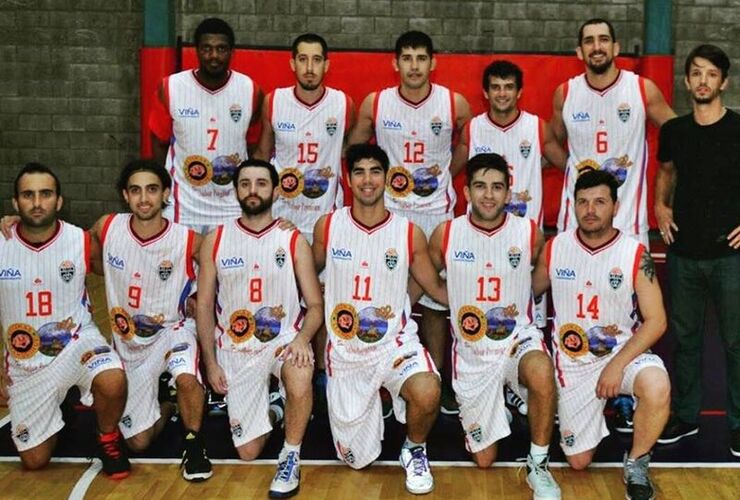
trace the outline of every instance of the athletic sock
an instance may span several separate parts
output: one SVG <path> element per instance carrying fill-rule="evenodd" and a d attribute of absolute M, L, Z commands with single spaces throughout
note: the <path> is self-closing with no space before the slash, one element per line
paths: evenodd
<path fill-rule="evenodd" d="M 543 462 L 547 457 L 549 453 L 549 445 L 541 446 L 531 442 L 530 447 L 530 451 L 529 453 L 533 460 L 535 462 L 539 464 Z"/>
<path fill-rule="evenodd" d="M 403 445 L 404 448 L 413 449 L 411 448 L 418 447 L 422 447 L 425 451 L 426 449 L 426 442 L 418 443 L 416 443 L 412 441 L 407 437 Z"/>

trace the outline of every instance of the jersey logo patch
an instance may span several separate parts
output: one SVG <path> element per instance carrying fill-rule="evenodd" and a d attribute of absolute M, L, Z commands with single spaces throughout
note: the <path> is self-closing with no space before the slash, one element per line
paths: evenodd
<path fill-rule="evenodd" d="M 511 247 L 508 252 L 508 259 L 511 266 L 515 269 L 519 266 L 520 262 L 521 262 L 522 252 L 519 248 L 515 247 Z"/>
<path fill-rule="evenodd" d="M 592 119 L 591 118 L 588 112 L 582 111 L 578 111 L 580 112 L 572 113 L 571 118 L 573 122 L 588 122 Z"/>
<path fill-rule="evenodd" d="M 349 249 L 341 248 L 337 248 L 331 247 L 331 255 L 334 260 L 343 260 L 352 261 L 352 253 Z"/>
<path fill-rule="evenodd" d="M 330 325 L 334 333 L 340 338 L 345 340 L 349 340 L 355 337 L 358 329 L 358 324 L 356 310 L 351 304 L 341 303 L 335 306 L 330 318 Z"/>
<path fill-rule="evenodd" d="M 443 125 L 442 119 L 437 116 L 436 116 L 431 119 L 430 126 L 433 133 L 438 136 L 441 133 Z"/>
<path fill-rule="evenodd" d="M 73 262 L 64 260 L 59 267 L 59 273 L 60 277 L 65 283 L 69 283 L 73 278 L 75 274 L 75 266 Z"/>
<path fill-rule="evenodd" d="M 286 259 L 286 254 L 283 248 L 279 247 L 275 253 L 275 261 L 278 267 L 281 268 L 284 266 Z"/>
<path fill-rule="evenodd" d="M 453 261 L 469 262 L 472 263 L 476 260 L 474 252 L 467 250 L 455 250 L 453 253 Z"/>
<path fill-rule="evenodd" d="M 631 115 L 631 109 L 628 103 L 623 103 L 618 106 L 617 111 L 618 116 L 620 120 L 624 123 L 628 121 Z"/>
<path fill-rule="evenodd" d="M 283 169 L 280 173 L 280 182 L 279 186 L 281 195 L 286 198 L 291 199 L 300 195 L 304 188 L 304 178 L 299 169 L 292 167 Z"/>
<path fill-rule="evenodd" d="M 284 132 L 295 132 L 296 130 L 296 126 L 294 123 L 290 122 L 282 121 L 278 121 L 276 127 L 277 131 Z"/>
<path fill-rule="evenodd" d="M 126 427 L 130 429 L 132 426 L 132 420 L 130 415 L 125 415 L 121 420 L 121 424 Z"/>
<path fill-rule="evenodd" d="M 200 114 L 198 109 L 190 107 L 185 108 L 177 108 L 176 110 L 178 117 L 183 118 L 199 118 Z"/>
<path fill-rule="evenodd" d="M 41 343 L 39 336 L 33 327 L 29 325 L 17 323 L 9 325 L 7 329 L 8 335 L 8 346 L 13 357 L 18 360 L 24 360 L 32 358 L 39 350 Z"/>
<path fill-rule="evenodd" d="M 563 444 L 569 447 L 573 447 L 575 443 L 575 436 L 572 431 L 566 430 L 562 432 L 562 440 Z"/>
<path fill-rule="evenodd" d="M 474 152 L 477 154 L 493 153 L 493 149 L 492 148 L 488 146 L 483 145 L 481 146 L 474 146 Z"/>
<path fill-rule="evenodd" d="M 161 280 L 165 281 L 171 276 L 173 268 L 173 263 L 168 260 L 164 260 L 159 264 L 158 271 L 158 275 Z"/>
<path fill-rule="evenodd" d="M 382 125 L 383 129 L 394 130 L 399 130 L 397 131 L 403 130 L 403 128 L 401 122 L 395 120 L 383 119 L 382 121 Z"/>
<path fill-rule="evenodd" d="M 560 327 L 559 332 L 560 343 L 559 341 L 560 348 L 565 354 L 572 358 L 580 357 L 586 354 L 589 349 L 589 341 L 585 331 L 580 325 L 573 323 L 567 323 Z"/>
<path fill-rule="evenodd" d="M 531 152 L 531 143 L 525 139 L 520 143 L 519 148 L 520 154 L 526 159 L 528 158 Z"/>
<path fill-rule="evenodd" d="M 395 317 L 390 305 L 386 305 L 381 307 L 366 307 L 359 312 L 359 326 L 357 334 L 357 338 L 363 342 L 371 344 L 379 341 L 387 334 L 389 320 Z"/>
<path fill-rule="evenodd" d="M 28 428 L 24 424 L 20 424 L 16 427 L 14 435 L 17 440 L 23 443 L 29 442 L 30 437 L 30 432 Z"/>
<path fill-rule="evenodd" d="M 385 256 L 385 263 L 387 267 L 391 271 L 395 269 L 398 263 L 398 252 L 393 248 L 391 248 L 386 251 Z"/>
<path fill-rule="evenodd" d="M 623 273 L 620 268 L 613 268 L 609 273 L 609 283 L 612 289 L 616 290 L 620 287 L 623 282 Z"/>
<path fill-rule="evenodd" d="M 575 271 L 569 268 L 555 268 L 555 275 L 556 279 L 563 280 L 576 280 L 576 275 Z"/>
<path fill-rule="evenodd" d="M 327 132 L 329 136 L 333 136 L 336 132 L 338 127 L 338 123 L 336 118 L 334 117 L 328 117 L 325 123 L 326 131 Z"/>
<path fill-rule="evenodd" d="M 479 423 L 474 423 L 466 430 L 471 439 L 477 443 L 480 443 L 482 440 L 482 430 Z"/>
<path fill-rule="evenodd" d="M 243 257 L 229 257 L 227 258 L 221 258 L 220 263 L 222 268 L 225 269 L 241 268 L 245 266 L 245 263 Z"/>
<path fill-rule="evenodd" d="M 230 421 L 230 427 L 232 435 L 236 437 L 241 437 L 243 433 L 243 430 L 241 424 L 239 420 L 233 419 L 231 420 Z"/>
<path fill-rule="evenodd" d="M 0 269 L 0 280 L 20 280 L 22 277 L 21 271 L 18 269 L 8 267 L 10 268 Z"/>
<path fill-rule="evenodd" d="M 240 105 L 238 104 L 234 104 L 230 106 L 229 111 L 231 119 L 235 122 L 239 122 L 242 116 L 242 109 Z"/>

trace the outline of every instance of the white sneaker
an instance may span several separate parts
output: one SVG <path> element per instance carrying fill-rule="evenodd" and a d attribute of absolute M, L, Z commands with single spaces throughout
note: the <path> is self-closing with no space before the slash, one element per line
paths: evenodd
<path fill-rule="evenodd" d="M 431 492 L 434 487 L 434 483 L 425 449 L 421 446 L 417 446 L 412 448 L 402 447 L 399 459 L 401 466 L 405 469 L 406 475 L 406 487 L 407 491 L 413 494 L 425 494 Z"/>
<path fill-rule="evenodd" d="M 294 496 L 299 492 L 300 484 L 300 469 L 299 454 L 293 450 L 280 456 L 276 473 L 271 483 L 269 494 L 269 498 L 286 498 Z"/>
<path fill-rule="evenodd" d="M 544 459 L 541 463 L 536 463 L 532 457 L 528 454 L 526 465 L 528 474 L 527 477 L 527 483 L 533 491 L 533 496 L 534 500 L 561 500 L 561 492 L 559 487 L 548 468 L 549 457 Z"/>
<path fill-rule="evenodd" d="M 526 402 L 516 393 L 512 390 L 506 385 L 504 386 L 505 404 L 516 409 L 519 414 L 523 416 L 526 416 L 528 412 L 528 407 Z"/>

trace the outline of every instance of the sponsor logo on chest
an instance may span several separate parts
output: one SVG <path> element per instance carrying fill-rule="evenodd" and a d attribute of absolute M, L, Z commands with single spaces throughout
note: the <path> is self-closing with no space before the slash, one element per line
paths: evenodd
<path fill-rule="evenodd" d="M 200 113 L 197 108 L 189 107 L 184 107 L 182 108 L 176 108 L 176 112 L 179 118 L 200 118 Z"/>

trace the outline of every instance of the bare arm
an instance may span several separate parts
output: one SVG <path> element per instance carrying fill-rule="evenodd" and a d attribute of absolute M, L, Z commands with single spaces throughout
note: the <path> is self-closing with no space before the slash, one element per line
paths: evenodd
<path fill-rule="evenodd" d="M 95 274 L 103 276 L 104 272 L 102 254 L 102 228 L 109 215 L 106 215 L 99 218 L 89 231 L 91 239 L 91 245 L 94 241 L 98 249 L 97 254 L 90 253 L 90 262 L 92 270 Z"/>
<path fill-rule="evenodd" d="M 639 355 L 645 352 L 653 346 L 665 332 L 667 323 L 661 290 L 656 275 L 655 266 L 649 252 L 645 249 L 640 259 L 639 268 L 634 286 L 640 312 L 643 318 L 643 323 L 607 365 L 602 372 L 597 385 L 597 397 L 602 398 L 616 397 L 619 393 L 625 367 Z"/>
<path fill-rule="evenodd" d="M 312 251 L 315 266 L 315 270 L 318 274 L 324 269 L 326 258 L 326 248 L 324 238 L 326 219 L 327 221 L 327 215 L 322 215 L 317 221 L 314 228 L 314 233 Z"/>
<path fill-rule="evenodd" d="M 150 135 L 153 159 L 160 164 L 164 166 L 170 141 L 169 137 L 163 139 L 158 136 L 152 131 Z M 154 109 L 155 113 L 167 113 L 165 106 L 164 88 L 162 82 L 157 91 L 157 102 L 154 106 L 161 106 L 161 109 L 158 108 Z"/>
<path fill-rule="evenodd" d="M 655 189 L 655 213 L 661 235 L 666 244 L 671 244 L 674 240 L 674 236 L 673 231 L 679 230 L 673 219 L 673 197 L 676 181 L 676 170 L 673 162 L 661 162 L 656 176 Z"/>
<path fill-rule="evenodd" d="M 448 298 L 446 284 L 440 277 L 432 262 L 428 252 L 427 242 L 422 230 L 415 225 L 413 228 L 413 259 L 410 268 L 410 273 L 414 279 L 424 291 L 436 301 L 442 304 L 448 305 Z"/>
<path fill-rule="evenodd" d="M 463 127 L 458 141 L 454 149 L 450 165 L 450 173 L 452 177 L 456 176 L 466 165 L 467 163 L 469 152 L 468 138 Z"/>
<path fill-rule="evenodd" d="M 347 144 L 349 145 L 366 142 L 372 138 L 374 134 L 373 125 L 373 108 L 377 93 L 373 92 L 366 97 L 361 104 L 357 120 L 348 137 Z"/>
<path fill-rule="evenodd" d="M 455 108 L 456 114 L 455 119 L 455 123 L 456 133 L 460 133 L 463 127 L 472 117 L 471 110 L 469 104 L 463 95 L 458 93 L 454 93 Z"/>
<path fill-rule="evenodd" d="M 555 137 L 555 139 L 559 144 L 563 144 L 565 141 L 567 136 L 567 132 L 562 118 L 562 114 L 564 102 L 564 84 L 560 84 L 556 89 L 553 96 L 553 113 L 549 123 L 551 130 Z"/>
<path fill-rule="evenodd" d="M 556 137 L 551 124 L 544 123 L 543 132 L 543 147 L 544 149 L 543 154 L 549 163 L 563 171 L 565 170 L 568 154 Z"/>
<path fill-rule="evenodd" d="M 252 156 L 256 159 L 267 161 L 269 161 L 275 146 L 275 138 L 269 114 L 268 106 L 262 106 L 261 117 L 261 134 L 255 150 Z M 271 94 L 267 95 L 266 102 L 269 102 Z"/>
<path fill-rule="evenodd" d="M 671 108 L 666 101 L 661 91 L 653 81 L 648 79 L 644 79 L 647 105 L 646 113 L 649 120 L 659 128 L 664 123 L 677 115 L 675 113 Z"/>
<path fill-rule="evenodd" d="M 539 251 L 534 269 L 532 273 L 532 283 L 533 295 L 536 297 L 540 295 L 550 288 L 550 280 L 547 267 L 547 255 L 549 247 L 552 243 L 552 239 L 548 242 L 543 244 L 542 251 Z"/>

